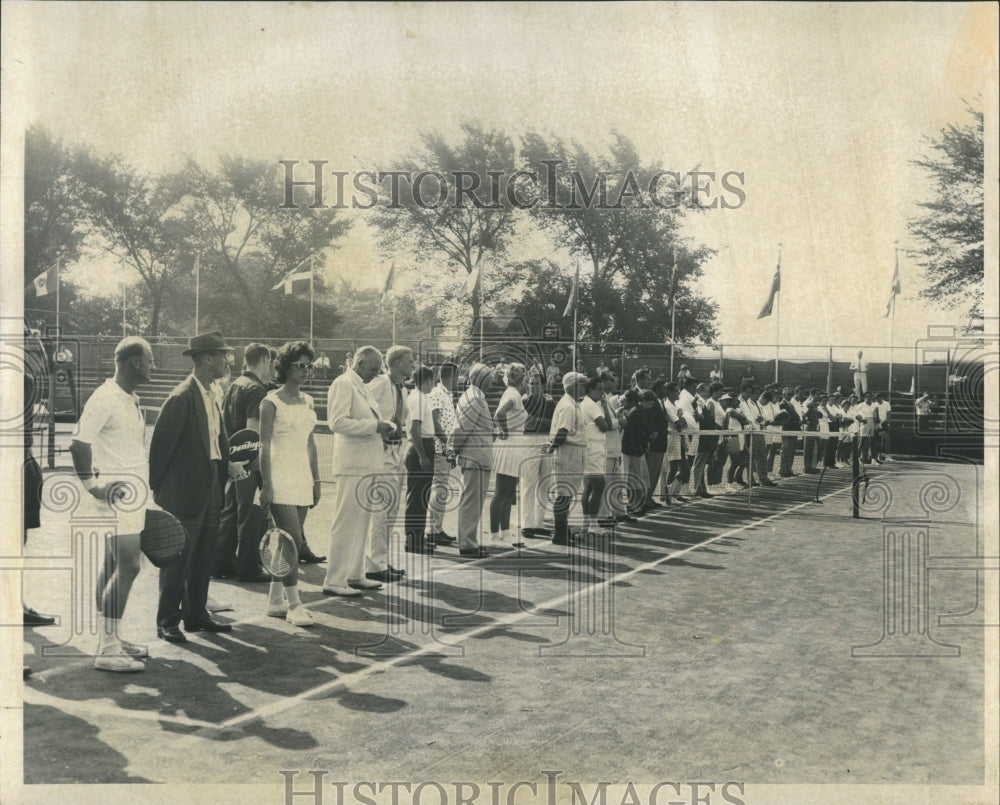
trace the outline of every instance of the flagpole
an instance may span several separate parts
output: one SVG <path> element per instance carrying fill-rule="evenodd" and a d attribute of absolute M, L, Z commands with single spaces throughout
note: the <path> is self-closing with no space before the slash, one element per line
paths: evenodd
<path fill-rule="evenodd" d="M 890 351 L 888 375 L 888 398 L 891 404 L 893 368 L 894 340 L 895 306 L 895 300 L 897 295 L 895 292 L 895 282 L 898 275 L 898 240 L 894 241 L 895 271 L 893 278 L 893 285 L 891 302 L 890 337 Z"/>
<path fill-rule="evenodd" d="M 195 336 L 198 336 L 200 323 L 200 253 L 196 253 L 194 260 L 194 267 L 196 282 L 195 315 Z"/>
<path fill-rule="evenodd" d="M 578 364 L 577 349 L 578 325 L 578 318 L 579 278 L 579 261 L 577 261 L 576 272 L 576 284 L 574 290 L 574 308 L 573 313 L 574 317 L 573 324 L 573 362 L 572 371 L 576 372 Z"/>
<path fill-rule="evenodd" d="M 61 267 L 61 257 L 57 257 L 56 264 L 56 343 L 58 349 L 59 341 L 61 336 L 60 319 L 60 291 L 61 281 L 60 277 Z"/>
<path fill-rule="evenodd" d="M 481 256 L 479 261 L 480 267 L 479 280 L 478 284 L 479 300 L 480 326 L 480 345 L 479 343 L 480 353 L 479 358 L 481 363 L 484 358 L 484 317 L 483 302 L 484 294 L 483 290 L 484 284 L 484 268 Z"/>
<path fill-rule="evenodd" d="M 314 255 L 310 255 L 310 315 L 309 338 L 310 345 L 313 343 L 314 329 Z"/>
<path fill-rule="evenodd" d="M 671 307 L 671 339 L 670 362 L 670 379 L 674 380 L 675 342 L 675 322 L 676 300 L 676 248 L 672 249 L 671 293 L 671 297 L 670 301 Z"/>
<path fill-rule="evenodd" d="M 775 367 L 774 382 L 779 383 L 779 366 L 780 344 L 780 302 L 781 290 L 779 286 L 776 296 L 776 350 Z M 782 243 L 778 243 L 778 269 L 780 273 Z"/>

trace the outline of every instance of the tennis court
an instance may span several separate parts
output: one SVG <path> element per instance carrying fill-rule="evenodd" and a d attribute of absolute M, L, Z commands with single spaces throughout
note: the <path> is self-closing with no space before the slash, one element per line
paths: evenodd
<path fill-rule="evenodd" d="M 653 783 L 666 780 L 744 781 L 748 784 L 892 784 L 977 786 L 985 779 L 984 690 L 986 635 L 995 648 L 996 628 L 985 629 L 983 572 L 997 561 L 982 558 L 982 467 L 902 461 L 874 470 L 860 520 L 850 518 L 850 470 L 830 472 L 819 504 L 811 501 L 816 481 L 801 476 L 747 497 L 726 495 L 657 512 L 575 552 L 538 542 L 521 552 L 471 562 L 444 548 L 431 558 L 401 553 L 401 534 L 394 539 L 394 565 L 408 569 L 405 581 L 359 599 L 331 599 L 320 595 L 324 566 L 306 566 L 300 585 L 318 626 L 306 631 L 263 615 L 264 587 L 213 581 L 209 594 L 234 605 L 232 634 L 193 635 L 185 648 L 153 639 L 157 577 L 146 565 L 133 591 L 123 633 L 151 645 L 146 673 L 127 676 L 95 673 L 88 653 L 96 639 L 67 617 L 57 627 L 25 631 L 26 662 L 35 670 L 24 691 L 24 777 L 27 783 L 133 782 L 257 784 L 281 797 L 284 770 L 300 770 L 296 790 L 312 785 L 306 770 L 329 770 L 328 781 L 544 781 L 543 770 L 559 770 L 565 780 Z M 73 576 L 86 560 L 67 560 L 67 531 L 51 518 L 29 551 L 61 568 L 25 571 L 25 595 L 41 612 L 72 612 Z M 329 512 L 323 500 L 305 523 L 312 545 L 323 547 Z M 444 527 L 454 534 L 454 512 Z"/>

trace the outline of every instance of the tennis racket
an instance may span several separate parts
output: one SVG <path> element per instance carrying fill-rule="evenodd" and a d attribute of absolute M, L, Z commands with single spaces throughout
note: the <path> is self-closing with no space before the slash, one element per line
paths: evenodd
<path fill-rule="evenodd" d="M 229 438 L 229 461 L 235 463 L 246 462 L 245 467 L 248 472 L 256 470 L 259 464 L 259 457 L 261 445 L 258 431 L 249 428 L 238 431 Z"/>
<path fill-rule="evenodd" d="M 162 510 L 146 508 L 144 527 L 140 535 L 140 548 L 154 566 L 162 568 L 181 556 L 186 542 L 186 533 L 182 524 L 171 514 Z"/>
<path fill-rule="evenodd" d="M 270 526 L 261 539 L 259 545 L 259 553 L 264 570 L 277 579 L 282 579 L 289 575 L 294 567 L 298 566 L 298 552 L 293 538 L 285 531 L 276 526 L 273 519 L 268 511 L 267 519 Z"/>

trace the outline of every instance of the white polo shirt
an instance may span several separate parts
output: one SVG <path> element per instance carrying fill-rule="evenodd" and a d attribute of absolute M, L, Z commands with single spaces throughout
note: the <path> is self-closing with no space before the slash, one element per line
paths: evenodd
<path fill-rule="evenodd" d="M 73 440 L 90 445 L 92 453 L 93 468 L 104 473 L 126 471 L 137 474 L 148 481 L 148 461 L 145 444 L 145 418 L 140 406 L 139 397 L 122 389 L 111 377 L 95 390 L 84 407 Z"/>

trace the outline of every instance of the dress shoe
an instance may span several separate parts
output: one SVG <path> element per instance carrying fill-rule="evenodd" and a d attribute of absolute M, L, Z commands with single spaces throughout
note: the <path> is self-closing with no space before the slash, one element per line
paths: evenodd
<path fill-rule="evenodd" d="M 248 583 L 260 583 L 269 582 L 272 580 L 270 575 L 262 571 L 251 575 L 238 575 L 234 578 L 239 582 Z"/>
<path fill-rule="evenodd" d="M 361 580 L 354 580 L 348 581 L 348 586 L 353 589 L 358 590 L 376 590 L 382 588 L 382 584 L 374 580 L 365 579 Z"/>
<path fill-rule="evenodd" d="M 820 474 L 820 469 L 810 468 L 804 470 L 805 475 L 806 474 Z"/>
<path fill-rule="evenodd" d="M 324 562 L 327 557 L 325 556 L 318 556 L 310 550 L 308 551 L 304 551 L 299 554 L 299 562 L 303 564 L 316 564 Z"/>
<path fill-rule="evenodd" d="M 616 521 L 623 523 L 632 523 L 637 522 L 636 518 L 628 514 L 622 515 L 615 517 Z"/>
<path fill-rule="evenodd" d="M 778 477 L 786 478 L 793 477 L 798 474 L 791 472 L 780 472 Z"/>
<path fill-rule="evenodd" d="M 322 589 L 323 595 L 345 597 L 360 597 L 364 594 L 359 590 L 354 589 L 350 587 L 336 586 L 324 586 Z"/>
<path fill-rule="evenodd" d="M 489 553 L 487 549 L 483 547 L 476 547 L 478 548 L 464 549 L 459 549 L 459 555 L 465 557 L 475 557 L 479 558 L 484 557 L 488 557 Z"/>
<path fill-rule="evenodd" d="M 707 492 L 707 490 L 700 490 L 695 494 L 700 498 L 705 499 L 709 499 L 715 496 Z"/>
<path fill-rule="evenodd" d="M 210 577 L 213 579 L 228 579 L 236 576 L 235 569 L 219 569 L 211 571 Z"/>
<path fill-rule="evenodd" d="M 43 615 L 31 608 L 24 608 L 23 613 L 23 622 L 24 626 L 32 627 L 41 626 L 46 626 L 55 624 L 55 617 Z"/>
<path fill-rule="evenodd" d="M 524 528 L 521 532 L 522 537 L 532 539 L 542 539 L 546 538 L 546 534 L 541 533 L 542 529 Z"/>
<path fill-rule="evenodd" d="M 210 618 L 208 618 L 192 622 L 185 622 L 184 626 L 185 630 L 190 633 L 202 631 L 216 633 L 231 632 L 232 628 L 231 624 L 218 622 Z"/>
<path fill-rule="evenodd" d="M 365 577 L 373 582 L 388 583 L 399 581 L 403 576 L 399 571 L 393 572 L 387 569 L 387 570 L 375 572 L 366 572 Z"/>
<path fill-rule="evenodd" d="M 442 531 L 440 531 L 432 535 L 435 543 L 441 545 L 449 545 L 454 544 L 457 540 L 457 538 L 447 534 Z"/>
<path fill-rule="evenodd" d="M 172 626 L 157 627 L 157 637 L 168 642 L 179 644 L 187 642 L 187 638 L 176 624 Z"/>
<path fill-rule="evenodd" d="M 768 480 L 764 480 L 766 481 L 762 481 L 760 485 L 766 487 L 775 487 L 778 485 L 772 481 Z"/>
<path fill-rule="evenodd" d="M 390 573 L 398 576 L 402 576 L 406 575 L 406 569 L 396 569 L 391 565 L 387 565 L 387 568 Z"/>

